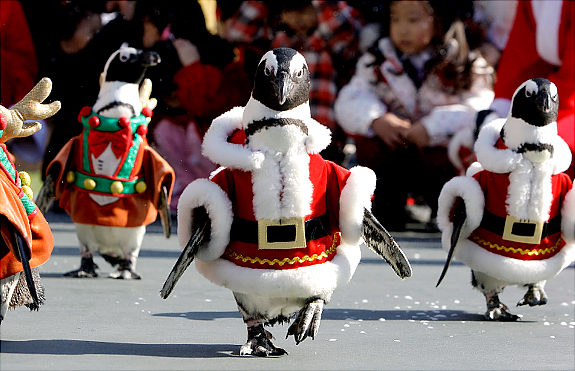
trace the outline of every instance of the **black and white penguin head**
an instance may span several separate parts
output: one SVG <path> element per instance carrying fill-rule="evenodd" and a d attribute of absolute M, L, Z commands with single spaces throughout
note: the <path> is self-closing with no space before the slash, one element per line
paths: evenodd
<path fill-rule="evenodd" d="M 277 48 L 266 53 L 261 59 L 256 70 L 254 86 L 252 92 L 252 97 L 270 109 L 277 111 L 284 111 L 292 109 L 308 101 L 311 82 L 308 68 L 304 57 L 294 49 L 288 48 Z"/>
<path fill-rule="evenodd" d="M 550 81 L 543 78 L 533 78 L 522 83 L 514 93 L 509 113 L 500 135 L 507 147 L 519 153 L 523 153 L 533 162 L 540 162 L 544 161 L 553 155 L 553 143 L 557 135 L 557 119 L 559 99 L 556 85 Z"/>
<path fill-rule="evenodd" d="M 109 57 L 100 78 L 100 89 L 97 100 L 93 106 L 93 110 L 97 113 L 109 117 L 123 117 L 121 116 L 133 117 L 139 115 L 142 109 L 139 93 L 139 85 L 143 80 L 145 75 L 146 69 L 160 63 L 160 57 L 157 52 L 149 51 L 144 51 L 128 46 L 124 44 Z"/>
<path fill-rule="evenodd" d="M 123 45 L 109 57 L 105 65 L 102 77 L 102 82 L 109 82 L 118 81 L 127 83 L 140 84 L 144 77 L 145 72 L 148 67 L 154 66 L 161 62 L 159 54 L 153 51 L 144 51 Z"/>

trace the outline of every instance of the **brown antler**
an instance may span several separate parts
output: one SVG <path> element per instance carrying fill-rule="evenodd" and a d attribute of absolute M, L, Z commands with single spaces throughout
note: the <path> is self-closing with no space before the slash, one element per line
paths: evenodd
<path fill-rule="evenodd" d="M 0 140 L 0 142 L 4 142 L 9 139 L 17 137 L 24 137 L 29 136 L 40 130 L 42 126 L 39 122 L 24 122 L 28 120 L 41 120 L 52 116 L 60 109 L 61 104 L 58 100 L 48 104 L 41 103 L 47 98 L 51 91 L 52 87 L 52 81 L 48 78 L 43 78 L 37 84 L 22 100 L 17 103 L 10 109 L 0 106 L 0 114 L 6 117 L 7 125 Z"/>

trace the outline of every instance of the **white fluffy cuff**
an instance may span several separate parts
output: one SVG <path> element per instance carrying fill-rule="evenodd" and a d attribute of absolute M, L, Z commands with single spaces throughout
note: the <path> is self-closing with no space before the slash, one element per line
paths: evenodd
<path fill-rule="evenodd" d="M 211 224 L 211 231 L 210 240 L 208 244 L 200 249 L 197 255 L 198 259 L 205 261 L 210 261 L 219 258 L 223 253 L 229 243 L 229 237 L 233 218 L 232 205 L 226 193 L 216 184 L 206 179 L 198 179 L 187 186 L 183 192 L 178 202 L 178 210 L 177 214 L 178 220 L 178 238 L 181 248 L 185 247 L 191 236 L 193 228 L 193 209 L 202 206 L 206 208 Z"/>
<path fill-rule="evenodd" d="M 461 238 L 466 238 L 472 231 L 478 227 L 483 217 L 484 203 L 485 202 L 483 193 L 479 184 L 474 178 L 465 176 L 459 176 L 453 178 L 445 184 L 440 194 L 438 201 L 438 214 L 437 219 L 439 228 L 443 231 L 448 228 L 451 228 L 452 223 L 449 218 L 451 210 L 457 197 L 462 197 L 466 207 L 467 219 L 461 234 Z"/>
<path fill-rule="evenodd" d="M 360 242 L 364 213 L 364 207 L 371 211 L 371 197 L 375 189 L 376 181 L 375 173 L 370 169 L 365 167 L 357 166 L 350 169 L 351 173 L 346 183 L 341 192 L 340 199 L 340 229 L 342 233 L 342 240 L 346 243 L 352 245 L 356 245 Z"/>

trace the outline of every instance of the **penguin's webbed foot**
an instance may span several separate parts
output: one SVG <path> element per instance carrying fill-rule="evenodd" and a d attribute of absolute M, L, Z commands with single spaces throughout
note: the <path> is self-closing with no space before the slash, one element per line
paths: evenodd
<path fill-rule="evenodd" d="M 528 285 L 528 289 L 524 296 L 517 304 L 517 306 L 530 305 L 528 306 L 544 305 L 547 303 L 548 299 L 545 292 L 542 287 L 535 285 Z"/>
<path fill-rule="evenodd" d="M 98 273 L 95 270 L 99 268 L 97 264 L 95 264 L 92 257 L 82 257 L 81 261 L 81 265 L 79 269 L 68 272 L 64 274 L 65 277 L 80 278 L 93 278 L 98 277 Z"/>
<path fill-rule="evenodd" d="M 487 304 L 487 310 L 484 317 L 488 320 L 493 320 L 503 322 L 512 322 L 516 321 L 521 318 L 517 315 L 513 314 L 508 311 L 508 307 L 504 304 L 500 302 L 497 294 L 495 294 L 488 299 Z"/>
<path fill-rule="evenodd" d="M 308 337 L 308 336 L 314 339 L 318 332 L 324 304 L 324 300 L 320 299 L 312 299 L 301 309 L 293 323 L 290 326 L 286 338 L 293 335 L 297 345 Z"/>
<path fill-rule="evenodd" d="M 271 333 L 263 328 L 263 324 L 259 324 L 248 327 L 248 339 L 246 343 L 240 347 L 240 351 L 239 352 L 240 356 L 250 355 L 262 357 L 273 356 L 280 356 L 289 354 L 285 350 L 274 346 L 272 342 L 273 337 Z"/>
<path fill-rule="evenodd" d="M 129 260 L 125 260 L 118 264 L 117 272 L 108 274 L 110 278 L 118 279 L 122 279 L 131 280 L 129 279 L 139 280 L 142 278 L 138 273 L 133 270 L 133 265 Z"/>

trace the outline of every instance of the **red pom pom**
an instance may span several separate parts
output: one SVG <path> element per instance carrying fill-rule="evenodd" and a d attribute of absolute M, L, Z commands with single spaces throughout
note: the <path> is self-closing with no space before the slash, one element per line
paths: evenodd
<path fill-rule="evenodd" d="M 80 114 L 80 116 L 85 117 L 89 116 L 92 112 L 92 111 L 91 107 L 87 106 L 85 106 L 81 109 Z"/>
<path fill-rule="evenodd" d="M 144 107 L 142 110 L 142 114 L 146 117 L 152 117 L 153 111 L 148 107 Z"/>
<path fill-rule="evenodd" d="M 2 114 L 0 114 L 0 130 L 4 130 L 7 126 L 7 117 Z"/>
<path fill-rule="evenodd" d="M 130 119 L 126 117 L 121 117 L 118 121 L 118 123 L 122 128 L 126 128 L 130 126 Z"/>
<path fill-rule="evenodd" d="M 145 125 L 141 125 L 139 126 L 138 126 L 136 131 L 140 136 L 144 136 L 146 135 L 148 131 L 148 127 Z"/>
<path fill-rule="evenodd" d="M 100 124 L 100 119 L 96 116 L 92 116 L 91 118 L 90 116 L 89 123 L 90 127 L 95 128 Z"/>

